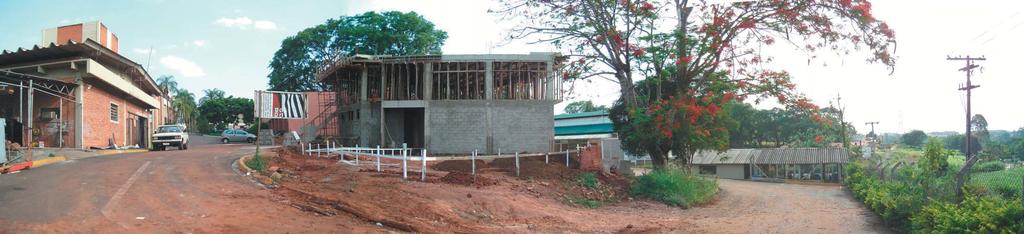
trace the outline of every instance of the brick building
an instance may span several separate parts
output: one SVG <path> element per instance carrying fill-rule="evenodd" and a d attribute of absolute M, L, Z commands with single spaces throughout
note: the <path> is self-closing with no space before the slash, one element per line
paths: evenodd
<path fill-rule="evenodd" d="M 334 101 L 335 93 L 331 92 L 304 92 L 307 100 L 306 103 L 307 118 L 301 119 L 272 119 L 267 121 L 273 131 L 279 134 L 294 131 L 298 134 L 303 141 L 310 141 L 320 136 L 333 141 L 338 136 L 336 108 Z"/>
<path fill-rule="evenodd" d="M 475 150 L 487 154 L 501 152 L 548 152 L 552 149 L 553 131 L 553 105 L 561 101 L 561 76 L 557 75 L 562 57 L 552 53 L 532 53 L 508 55 L 452 55 L 384 56 L 359 55 L 335 59 L 322 67 L 317 78 L 336 94 L 338 122 L 341 142 L 348 145 L 399 147 L 404 143 L 414 148 L 426 148 L 431 154 L 464 154 Z"/>
<path fill-rule="evenodd" d="M 28 49 L 19 48 L 15 51 L 3 50 L 0 54 L 0 89 L 8 92 L 0 92 L 0 118 L 7 119 L 9 132 L 15 136 L 8 135 L 7 139 L 25 145 L 31 135 L 31 144 L 49 147 L 80 148 L 134 145 L 146 148 L 149 144 L 149 134 L 156 126 L 173 119 L 171 113 L 163 111 L 170 105 L 168 99 L 141 65 L 132 61 L 118 53 L 118 37 L 99 21 L 43 30 L 41 44 Z"/>

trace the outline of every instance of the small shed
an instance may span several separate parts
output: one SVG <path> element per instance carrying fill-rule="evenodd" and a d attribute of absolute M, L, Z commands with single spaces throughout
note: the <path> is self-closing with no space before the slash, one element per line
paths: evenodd
<path fill-rule="evenodd" d="M 692 159 L 692 165 L 695 165 L 701 174 L 710 175 L 715 175 L 721 178 L 734 179 L 750 179 L 751 176 L 750 163 L 757 155 L 760 151 L 756 149 L 732 149 L 727 151 L 722 152 L 710 150 L 700 151 L 696 153 Z"/>

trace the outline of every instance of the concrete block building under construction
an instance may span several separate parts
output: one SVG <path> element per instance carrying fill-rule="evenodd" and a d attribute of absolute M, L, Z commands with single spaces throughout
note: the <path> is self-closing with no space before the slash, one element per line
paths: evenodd
<path fill-rule="evenodd" d="M 359 55 L 334 59 L 319 69 L 317 77 L 327 89 L 333 91 L 338 139 L 346 145 L 401 147 L 403 143 L 412 148 L 425 148 L 432 154 L 466 154 L 476 150 L 483 154 L 522 152 L 550 152 L 553 142 L 553 106 L 562 100 L 562 79 L 559 75 L 561 56 L 551 53 L 531 53 L 516 55 L 436 55 L 412 56 L 381 56 Z"/>

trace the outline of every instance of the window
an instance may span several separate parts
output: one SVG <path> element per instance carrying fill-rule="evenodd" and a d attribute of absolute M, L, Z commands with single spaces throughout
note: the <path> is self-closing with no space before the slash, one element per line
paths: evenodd
<path fill-rule="evenodd" d="M 110 106 L 110 120 L 115 123 L 117 123 L 119 119 L 119 107 L 117 104 L 111 103 Z"/>
<path fill-rule="evenodd" d="M 717 170 L 716 166 L 700 166 L 699 168 L 700 174 L 711 175 L 717 174 Z"/>

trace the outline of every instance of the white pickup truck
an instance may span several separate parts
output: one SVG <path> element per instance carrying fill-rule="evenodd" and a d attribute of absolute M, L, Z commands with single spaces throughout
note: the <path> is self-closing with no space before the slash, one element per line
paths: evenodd
<path fill-rule="evenodd" d="M 187 150 L 188 147 L 189 137 L 184 125 L 161 125 L 153 135 L 152 140 L 152 149 L 150 150 L 157 151 L 164 150 L 169 147 L 176 147 L 180 150 Z"/>

